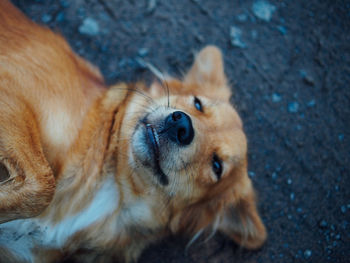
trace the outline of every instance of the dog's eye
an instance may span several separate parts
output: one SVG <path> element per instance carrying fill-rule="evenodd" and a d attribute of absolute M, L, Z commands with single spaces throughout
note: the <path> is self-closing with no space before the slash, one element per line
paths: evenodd
<path fill-rule="evenodd" d="M 203 112 L 203 109 L 201 101 L 196 97 L 194 97 L 194 105 L 197 110 L 201 112 Z"/>
<path fill-rule="evenodd" d="M 216 154 L 213 155 L 212 164 L 212 168 L 214 172 L 217 177 L 218 181 L 221 178 L 222 172 L 223 171 L 222 162 Z"/>

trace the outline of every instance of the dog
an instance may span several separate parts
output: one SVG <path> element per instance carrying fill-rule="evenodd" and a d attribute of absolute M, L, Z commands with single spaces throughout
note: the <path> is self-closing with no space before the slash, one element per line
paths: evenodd
<path fill-rule="evenodd" d="M 257 211 L 254 188 L 247 174 L 247 141 L 239 115 L 229 102 L 231 94 L 225 74 L 221 51 L 216 46 L 207 46 L 197 54 L 191 68 L 181 80 L 170 77 L 147 86 L 142 83 L 127 84 L 121 83 L 108 87 L 98 69 L 74 53 L 63 38 L 46 28 L 33 23 L 7 1 L 1 0 L 0 5 L 0 164 L 0 262 L 58 262 L 71 259 L 81 262 L 135 262 L 146 246 L 170 234 L 177 234 L 195 238 L 205 230 L 220 231 L 245 248 L 256 249 L 262 246 L 267 236 L 265 227 Z"/>

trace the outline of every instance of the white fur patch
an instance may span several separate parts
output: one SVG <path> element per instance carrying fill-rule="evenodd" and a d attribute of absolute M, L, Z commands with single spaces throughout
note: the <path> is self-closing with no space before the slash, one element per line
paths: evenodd
<path fill-rule="evenodd" d="M 77 232 L 87 227 L 113 213 L 117 208 L 119 201 L 119 196 L 116 184 L 113 177 L 109 177 L 98 191 L 91 204 L 79 213 L 71 217 L 67 218 L 55 225 L 46 224 L 44 229 L 45 235 L 42 241 L 45 245 L 57 247 L 61 247 L 67 240 Z"/>
<path fill-rule="evenodd" d="M 40 236 L 40 230 L 36 223 L 31 220 L 17 220 L 6 223 L 0 225 L 0 247 L 8 249 L 15 256 L 19 259 L 29 262 L 33 262 L 33 259 L 31 251 L 35 237 L 39 232 Z"/>
<path fill-rule="evenodd" d="M 113 177 L 110 177 L 105 180 L 103 184 L 96 194 L 89 206 L 79 213 L 69 217 L 54 225 L 49 222 L 37 219 L 29 219 L 17 220 L 6 223 L 0 225 L 0 246 L 7 248 L 11 251 L 18 257 L 24 260 L 31 262 L 33 261 L 31 251 L 33 247 L 40 246 L 54 248 L 59 248 L 63 246 L 66 241 L 76 233 L 106 217 L 111 214 L 117 209 L 119 201 L 119 193 L 115 181 Z"/>

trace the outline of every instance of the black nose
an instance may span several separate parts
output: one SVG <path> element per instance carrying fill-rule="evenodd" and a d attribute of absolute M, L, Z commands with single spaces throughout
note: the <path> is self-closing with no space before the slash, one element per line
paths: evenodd
<path fill-rule="evenodd" d="M 170 140 L 180 145 L 189 145 L 192 141 L 194 137 L 194 132 L 191 119 L 188 115 L 183 112 L 179 111 L 176 111 L 166 117 L 165 121 L 165 125 L 164 129 Z"/>

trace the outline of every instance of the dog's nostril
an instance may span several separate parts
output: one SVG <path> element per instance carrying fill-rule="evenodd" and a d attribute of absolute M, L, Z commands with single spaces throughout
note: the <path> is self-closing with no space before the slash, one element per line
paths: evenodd
<path fill-rule="evenodd" d="M 182 116 L 181 112 L 177 111 L 176 111 L 172 113 L 172 119 L 175 121 L 179 120 L 183 117 Z"/>

